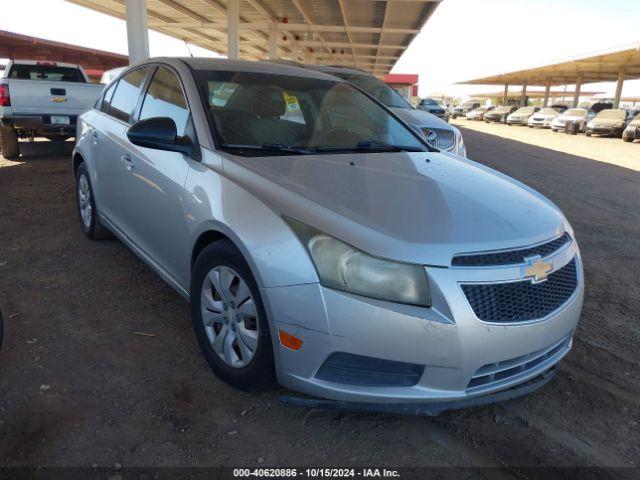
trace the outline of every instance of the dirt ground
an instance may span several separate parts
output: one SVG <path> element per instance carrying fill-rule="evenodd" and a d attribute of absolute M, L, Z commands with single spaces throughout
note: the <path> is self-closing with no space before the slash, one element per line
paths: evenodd
<path fill-rule="evenodd" d="M 0 355 L 0 465 L 100 466 L 279 466 L 290 465 L 499 466 L 502 478 L 524 478 L 519 469 L 528 466 L 631 466 L 640 459 L 640 282 L 640 172 L 475 131 L 463 129 L 470 157 L 526 182 L 555 201 L 573 224 L 583 253 L 587 278 L 585 307 L 573 348 L 550 385 L 527 397 L 500 404 L 445 413 L 435 418 L 306 410 L 279 404 L 279 387 L 258 396 L 234 391 L 211 375 L 192 334 L 187 303 L 118 241 L 91 242 L 82 235 L 74 207 L 74 183 L 70 172 L 69 145 L 57 146 L 43 142 L 24 149 L 25 156 L 16 162 L 0 159 L 0 303 L 5 319 L 5 340 Z"/>

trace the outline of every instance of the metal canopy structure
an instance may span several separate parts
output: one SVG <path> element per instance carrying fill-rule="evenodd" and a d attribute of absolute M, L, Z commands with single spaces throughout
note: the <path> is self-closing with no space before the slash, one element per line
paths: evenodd
<path fill-rule="evenodd" d="M 40 60 L 45 61 L 54 61 L 81 64 L 90 76 L 99 77 L 103 71 L 127 65 L 127 57 L 123 55 L 42 39 L 25 35 L 0 30 L 0 58 Z"/>
<path fill-rule="evenodd" d="M 537 85 L 546 87 L 548 93 L 551 86 L 562 85 L 575 85 L 574 100 L 574 106 L 577 105 L 581 84 L 613 81 L 617 82 L 614 107 L 618 107 L 621 95 L 624 79 L 640 79 L 640 42 L 639 44 L 619 49 L 574 58 L 564 61 L 542 66 L 465 81 L 457 83 L 463 84 L 504 85 L 506 90 L 509 85 L 523 85 L 522 98 L 526 95 L 526 86 Z"/>
<path fill-rule="evenodd" d="M 336 64 L 360 68 L 378 75 L 387 74 L 438 6 L 441 0 L 122 0 L 66 0 L 76 4 L 126 20 L 129 34 L 130 57 L 144 57 L 144 48 L 136 55 L 135 50 L 146 41 L 146 29 L 150 28 L 171 36 L 226 55 L 230 58 L 240 58 L 253 60 L 282 58 L 307 63 Z"/>

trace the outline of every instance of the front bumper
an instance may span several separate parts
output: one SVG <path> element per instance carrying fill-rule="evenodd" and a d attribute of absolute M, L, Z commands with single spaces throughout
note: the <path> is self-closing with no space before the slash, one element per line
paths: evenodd
<path fill-rule="evenodd" d="M 591 134 L 611 136 L 620 136 L 624 129 L 623 127 L 609 126 L 595 126 L 591 127 L 587 126 L 586 128 L 586 132 Z"/>
<path fill-rule="evenodd" d="M 273 338 L 278 338 L 277 331 L 282 330 L 303 340 L 302 349 L 295 351 L 275 345 L 278 378 L 281 384 L 289 388 L 312 396 L 346 402 L 389 404 L 423 404 L 466 401 L 504 391 L 525 383 L 547 372 L 567 354 L 572 344 L 572 336 L 581 314 L 584 281 L 579 255 L 574 241 L 571 246 L 554 255 L 553 262 L 557 269 L 576 258 L 578 285 L 570 300 L 544 319 L 514 324 L 495 324 L 483 322 L 476 317 L 460 287 L 461 283 L 487 281 L 491 283 L 522 280 L 521 266 L 491 268 L 477 267 L 427 268 L 433 303 L 431 308 L 416 307 L 369 299 L 328 289 L 316 284 L 309 284 L 263 289 L 263 296 L 271 321 Z M 424 367 L 415 383 L 408 386 L 360 385 L 318 377 L 318 372 L 329 357 L 337 352 Z M 481 384 L 471 383 L 482 370 L 490 366 L 522 359 L 546 351 L 553 352 L 544 361 L 507 377 Z"/>
<path fill-rule="evenodd" d="M 532 127 L 551 128 L 552 124 L 552 120 L 529 120 L 527 124 L 528 126 Z"/>
<path fill-rule="evenodd" d="M 506 123 L 510 125 L 527 125 L 528 119 L 518 118 L 507 118 Z"/>

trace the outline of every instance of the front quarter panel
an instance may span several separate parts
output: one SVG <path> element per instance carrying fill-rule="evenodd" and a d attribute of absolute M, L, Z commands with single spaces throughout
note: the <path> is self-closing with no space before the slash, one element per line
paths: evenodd
<path fill-rule="evenodd" d="M 218 154 L 203 148 L 203 159 L 201 163 L 194 162 L 185 185 L 185 211 L 192 246 L 204 232 L 212 231 L 218 232 L 230 238 L 242 252 L 253 272 L 259 287 L 264 288 L 313 283 L 318 281 L 315 269 L 304 247 L 282 217 L 249 192 L 226 177 L 223 172 L 222 157 Z M 190 252 L 184 273 L 185 277 L 190 276 Z"/>

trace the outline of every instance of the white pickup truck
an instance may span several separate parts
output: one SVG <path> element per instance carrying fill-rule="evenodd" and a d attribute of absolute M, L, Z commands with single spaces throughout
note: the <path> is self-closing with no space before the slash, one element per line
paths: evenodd
<path fill-rule="evenodd" d="M 2 155 L 6 158 L 15 158 L 19 156 L 18 138 L 27 138 L 32 140 L 36 135 L 54 141 L 62 141 L 75 136 L 77 116 L 91 107 L 103 89 L 103 85 L 89 83 L 89 79 L 82 67 L 74 64 L 23 60 L 12 60 L 6 65 L 3 76 L 0 80 L 0 145 Z"/>

